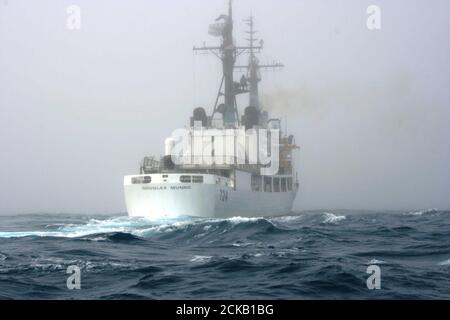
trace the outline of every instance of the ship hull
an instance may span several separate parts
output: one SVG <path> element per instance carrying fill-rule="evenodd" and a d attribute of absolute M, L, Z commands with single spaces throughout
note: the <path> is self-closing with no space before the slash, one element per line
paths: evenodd
<path fill-rule="evenodd" d="M 260 217 L 285 215 L 291 212 L 296 193 L 295 191 L 283 192 L 256 192 L 243 188 L 231 186 L 228 180 L 214 175 L 202 175 L 204 183 L 179 183 L 180 175 L 172 175 L 168 176 L 154 175 L 151 183 L 145 185 L 132 183 L 133 176 L 124 177 L 125 198 L 129 217 L 146 217 L 152 219 L 176 218 L 186 216 L 204 218 L 225 218 L 238 216 L 245 217 Z"/>

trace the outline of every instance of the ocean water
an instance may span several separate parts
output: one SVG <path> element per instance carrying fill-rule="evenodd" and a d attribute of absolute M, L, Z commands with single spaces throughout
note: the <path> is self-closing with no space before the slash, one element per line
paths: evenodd
<path fill-rule="evenodd" d="M 278 218 L 184 219 L 159 221 L 121 216 L 92 216 L 51 214 L 0 216 L 0 299 L 450 299 L 450 211 L 427 210 L 414 212 L 360 212 L 354 211 L 306 212 Z M 79 266 L 81 274 L 81 290 L 69 290 L 66 283 L 69 276 L 66 269 L 70 266 Z M 369 290 L 366 282 L 369 275 L 366 270 L 373 264 L 380 268 L 381 290 Z"/>

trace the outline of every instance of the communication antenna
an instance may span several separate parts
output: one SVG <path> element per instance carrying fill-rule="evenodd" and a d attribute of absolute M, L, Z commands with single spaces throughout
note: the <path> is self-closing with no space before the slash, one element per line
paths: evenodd
<path fill-rule="evenodd" d="M 243 21 L 249 26 L 249 30 L 245 32 L 250 35 L 248 39 L 249 43 L 249 51 L 250 55 L 249 60 L 249 64 L 246 66 L 235 66 L 235 69 L 244 69 L 248 70 L 249 91 L 250 95 L 249 100 L 249 105 L 255 107 L 261 111 L 262 107 L 259 100 L 259 83 L 262 79 L 261 74 L 261 70 L 267 71 L 272 70 L 278 70 L 284 67 L 284 65 L 278 62 L 275 62 L 271 64 L 267 64 L 261 65 L 256 55 L 258 53 L 262 50 L 264 45 L 264 41 L 255 37 L 258 31 L 254 29 L 254 17 L 250 16 L 249 18 Z M 255 45 L 255 42 L 259 42 L 259 45 Z"/>

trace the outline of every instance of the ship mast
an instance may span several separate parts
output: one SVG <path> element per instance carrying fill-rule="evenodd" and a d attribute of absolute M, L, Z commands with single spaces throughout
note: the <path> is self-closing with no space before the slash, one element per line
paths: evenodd
<path fill-rule="evenodd" d="M 233 35 L 233 13 L 232 0 L 229 0 L 228 16 L 224 14 L 217 18 L 215 23 L 210 26 L 209 34 L 223 39 L 221 46 L 212 46 L 194 47 L 194 52 L 203 52 L 208 51 L 214 54 L 222 61 L 223 71 L 223 75 L 221 83 L 214 107 L 213 116 L 217 113 L 221 113 L 223 117 L 223 124 L 225 128 L 236 128 L 240 125 L 238 108 L 237 107 L 236 96 L 240 94 L 249 93 L 250 105 L 256 108 L 261 112 L 261 107 L 259 101 L 259 95 L 258 84 L 261 80 L 260 73 L 260 69 L 279 68 L 284 66 L 280 63 L 269 65 L 260 65 L 256 55 L 263 47 L 263 43 L 261 40 L 259 45 L 254 45 L 257 40 L 254 35 L 258 32 L 254 30 L 254 24 L 253 17 L 246 21 L 250 27 L 250 37 L 248 46 L 235 46 Z M 244 82 L 248 82 L 248 86 L 234 81 L 234 69 L 248 69 L 248 75 Z M 235 66 L 236 58 L 244 53 L 250 53 L 249 65 L 245 66 Z M 219 99 L 224 96 L 224 103 L 219 105 Z"/>
<path fill-rule="evenodd" d="M 223 69 L 223 76 L 222 81 L 214 108 L 213 115 L 218 112 L 223 114 L 224 126 L 232 128 L 239 126 L 239 118 L 236 100 L 236 95 L 235 84 L 233 76 L 236 58 L 236 52 L 239 48 L 234 45 L 233 32 L 233 17 L 232 0 L 229 0 L 229 6 L 228 15 L 222 15 L 216 19 L 216 23 L 210 26 L 210 35 L 222 37 L 222 42 L 221 46 L 213 47 L 207 46 L 199 47 L 194 47 L 194 51 L 210 51 L 222 61 Z M 224 104 L 218 106 L 219 98 L 224 95 Z M 224 92 L 221 91 L 224 87 Z"/>
<path fill-rule="evenodd" d="M 260 65 L 259 60 L 256 55 L 256 51 L 260 52 L 259 51 L 263 46 L 263 40 L 260 40 L 254 37 L 259 32 L 254 29 L 254 17 L 250 15 L 250 18 L 245 21 L 249 27 L 249 31 L 245 32 L 249 34 L 249 38 L 247 39 L 249 42 L 249 54 L 250 52 L 249 62 L 248 66 L 235 66 L 235 69 L 248 69 L 249 95 L 249 106 L 254 107 L 260 112 L 262 111 L 262 107 L 259 100 L 259 82 L 262 80 L 260 71 L 263 69 L 266 70 L 283 68 L 285 66 L 278 62 L 271 64 Z M 255 42 L 259 40 L 260 42 L 260 46 L 255 46 Z"/>
<path fill-rule="evenodd" d="M 233 126 L 237 122 L 238 118 L 238 112 L 236 103 L 234 85 L 234 81 L 233 77 L 236 58 L 236 50 L 234 46 L 233 39 L 233 18 L 232 1 L 230 0 L 229 5 L 229 12 L 228 17 L 225 25 L 225 29 L 223 35 L 223 70 L 225 85 L 225 99 L 224 122 L 225 126 Z"/>
<path fill-rule="evenodd" d="M 249 98 L 249 106 L 255 107 L 261 111 L 259 100 L 259 94 L 258 83 L 262 80 L 259 71 L 259 62 L 255 54 L 254 45 L 257 40 L 254 35 L 258 32 L 254 30 L 254 20 L 252 16 L 246 21 L 250 28 L 247 32 L 250 37 L 248 40 L 250 44 L 251 50 L 250 48 L 249 67 L 248 65 L 249 72 L 249 76 L 248 78 L 250 87 Z"/>

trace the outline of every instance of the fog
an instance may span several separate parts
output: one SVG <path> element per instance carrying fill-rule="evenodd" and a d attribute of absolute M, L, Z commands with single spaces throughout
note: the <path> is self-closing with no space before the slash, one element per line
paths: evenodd
<path fill-rule="evenodd" d="M 193 45 L 217 44 L 218 39 L 208 35 L 208 25 L 227 9 L 226 0 L 165 1 L 65 0 L 0 0 L 0 214 L 52 212 L 83 213 L 108 213 L 125 212 L 122 184 L 124 175 L 138 173 L 140 159 L 146 155 L 158 155 L 164 153 L 164 140 L 173 130 L 187 125 L 194 106 L 212 110 L 220 79 L 221 67 L 216 57 L 208 55 L 195 55 L 192 51 Z M 301 148 L 297 165 L 302 186 L 295 205 L 296 210 L 319 209 L 345 209 L 400 210 L 430 208 L 450 209 L 450 1 L 418 1 L 234 0 L 236 42 L 246 44 L 244 19 L 253 14 L 266 50 L 260 55 L 261 62 L 281 61 L 286 66 L 283 70 L 263 73 L 261 98 L 266 108 L 278 116 L 286 117 L 288 128 Z M 366 27 L 367 7 L 376 3 L 381 9 L 381 30 L 371 31 Z M 81 8 L 81 30 L 68 30 L 66 8 L 73 3 Z"/>

